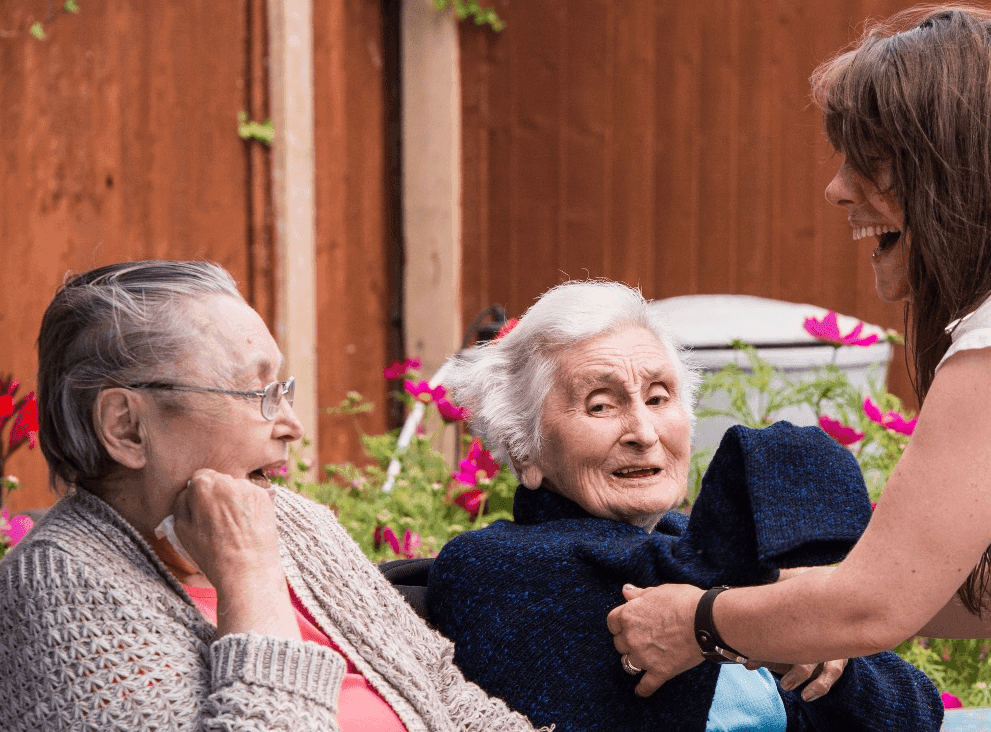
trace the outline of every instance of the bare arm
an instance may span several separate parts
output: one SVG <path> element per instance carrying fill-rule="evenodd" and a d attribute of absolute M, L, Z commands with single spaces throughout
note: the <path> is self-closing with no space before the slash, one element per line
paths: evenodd
<path fill-rule="evenodd" d="M 909 445 L 892 476 L 865 533 L 848 557 L 832 572 L 807 572 L 770 586 L 736 589 L 720 594 L 713 607 L 716 625 L 725 642 L 744 654 L 776 662 L 811 663 L 825 659 L 860 656 L 886 649 L 914 634 L 946 605 L 991 541 L 991 397 L 991 349 L 958 353 L 944 365 L 934 382 Z M 637 690 L 644 694 L 701 660 L 692 635 L 694 610 L 702 591 L 685 585 L 654 588 L 611 613 L 610 620 L 618 651 L 631 653 L 632 662 L 649 670 Z"/>

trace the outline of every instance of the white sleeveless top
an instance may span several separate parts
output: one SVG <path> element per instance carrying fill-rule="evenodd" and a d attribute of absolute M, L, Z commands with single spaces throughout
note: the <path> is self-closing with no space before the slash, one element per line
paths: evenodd
<path fill-rule="evenodd" d="M 960 351 L 986 348 L 991 347 L 991 298 L 989 298 L 974 311 L 947 326 L 946 331 L 951 334 L 951 345 L 936 367 L 937 372 L 949 357 Z"/>

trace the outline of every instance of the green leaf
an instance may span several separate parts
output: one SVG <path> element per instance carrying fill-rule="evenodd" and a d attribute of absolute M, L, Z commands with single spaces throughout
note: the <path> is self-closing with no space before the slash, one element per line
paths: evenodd
<path fill-rule="evenodd" d="M 67 12 L 77 14 L 81 11 L 77 3 L 73 0 L 67 0 L 64 2 L 63 9 Z"/>
<path fill-rule="evenodd" d="M 47 35 L 41 22 L 35 22 L 30 26 L 29 33 L 35 38 L 40 41 L 46 41 Z"/>

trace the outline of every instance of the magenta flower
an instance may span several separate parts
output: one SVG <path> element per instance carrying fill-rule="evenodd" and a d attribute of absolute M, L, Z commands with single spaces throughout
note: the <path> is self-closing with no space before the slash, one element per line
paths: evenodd
<path fill-rule="evenodd" d="M 819 418 L 819 424 L 820 428 L 840 444 L 846 446 L 853 444 L 864 438 L 864 433 L 860 432 L 853 428 L 845 425 L 839 421 L 824 415 Z"/>
<path fill-rule="evenodd" d="M 475 486 L 482 480 L 489 480 L 499 472 L 499 466 L 490 453 L 483 448 L 479 439 L 475 438 L 470 447 L 467 457 L 459 462 L 459 471 L 453 474 L 454 479 L 468 486 Z"/>
<path fill-rule="evenodd" d="M 409 358 L 404 361 L 396 361 L 389 367 L 384 370 L 384 375 L 386 379 L 397 379 L 403 376 L 411 370 L 420 368 L 422 365 L 420 358 Z"/>
<path fill-rule="evenodd" d="M 468 512 L 473 522 L 482 508 L 488 496 L 488 493 L 477 488 L 471 488 L 456 496 L 453 502 Z"/>
<path fill-rule="evenodd" d="M 8 546 L 13 547 L 30 532 L 34 525 L 33 520 L 28 516 L 16 516 L 11 519 L 8 508 L 4 508 L 0 514 L 2 521 L 0 521 L 0 532 L 4 537 Z"/>
<path fill-rule="evenodd" d="M 437 407 L 443 419 L 448 422 L 456 422 L 465 420 L 469 418 L 470 414 L 468 409 L 454 404 L 445 397 L 442 397 L 436 400 Z"/>
<path fill-rule="evenodd" d="M 404 385 L 406 391 L 424 403 L 436 402 L 445 397 L 446 391 L 442 385 L 431 387 L 428 382 L 424 380 L 416 383 L 410 380 L 405 380 Z"/>
<path fill-rule="evenodd" d="M 389 527 L 377 526 L 374 532 L 373 539 L 376 548 L 380 547 L 383 543 L 387 543 L 397 556 L 408 558 L 414 558 L 416 548 L 420 545 L 421 541 L 419 535 L 407 529 L 401 543 L 394 531 Z"/>
<path fill-rule="evenodd" d="M 954 695 L 948 692 L 941 692 L 941 698 L 945 709 L 949 709 L 962 708 L 963 706 L 961 700 Z"/>
<path fill-rule="evenodd" d="M 870 420 L 885 427 L 888 430 L 905 435 L 912 435 L 917 422 L 917 417 L 907 421 L 904 416 L 896 412 L 892 411 L 882 413 L 879 406 L 874 403 L 869 397 L 866 397 L 863 404 L 863 408 L 866 415 Z"/>
<path fill-rule="evenodd" d="M 881 339 L 877 334 L 870 334 L 860 339 L 860 335 L 864 327 L 864 322 L 859 322 L 851 332 L 845 335 L 840 333 L 837 321 L 837 314 L 833 311 L 829 311 L 821 320 L 814 317 L 805 318 L 803 325 L 804 329 L 811 335 L 817 339 L 838 345 L 846 345 L 869 346 Z"/>

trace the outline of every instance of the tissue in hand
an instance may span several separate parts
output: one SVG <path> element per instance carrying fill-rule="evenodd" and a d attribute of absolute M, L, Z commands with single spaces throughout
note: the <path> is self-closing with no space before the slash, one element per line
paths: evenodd
<path fill-rule="evenodd" d="M 183 546 L 176 535 L 174 527 L 174 515 L 169 515 L 155 528 L 154 533 L 156 537 L 160 539 L 165 538 L 176 552 L 182 558 L 198 573 L 200 570 Z"/>

